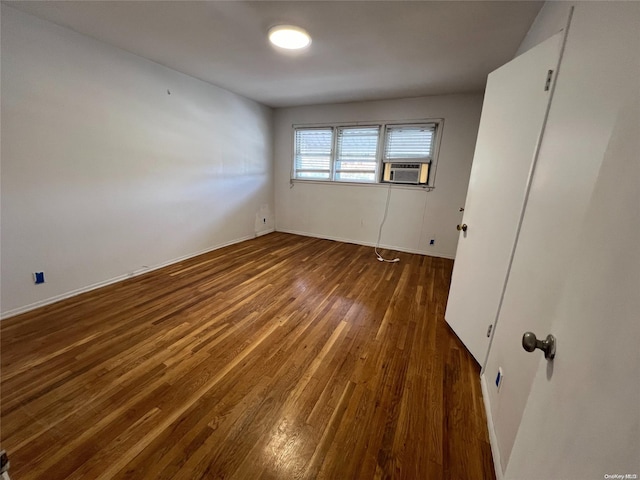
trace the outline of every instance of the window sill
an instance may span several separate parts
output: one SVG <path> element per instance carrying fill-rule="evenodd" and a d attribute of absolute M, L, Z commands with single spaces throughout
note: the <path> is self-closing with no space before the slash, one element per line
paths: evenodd
<path fill-rule="evenodd" d="M 290 186 L 292 187 L 296 184 L 307 184 L 328 185 L 335 186 L 333 185 L 353 187 L 383 188 L 385 189 L 390 187 L 394 189 L 415 190 L 422 190 L 431 191 L 435 189 L 435 186 L 403 184 L 395 183 L 378 183 L 356 182 L 325 181 L 318 180 L 290 179 Z"/>

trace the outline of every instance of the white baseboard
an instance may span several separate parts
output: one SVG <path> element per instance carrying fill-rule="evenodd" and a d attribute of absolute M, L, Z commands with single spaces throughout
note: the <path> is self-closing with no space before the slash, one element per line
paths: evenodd
<path fill-rule="evenodd" d="M 257 232 L 256 231 L 255 237 L 259 237 L 270 233 L 272 233 L 276 230 L 273 228 L 272 228 L 265 230 Z"/>
<path fill-rule="evenodd" d="M 231 245 L 235 244 L 274 232 L 274 229 L 269 229 L 263 231 L 257 232 L 253 235 L 248 235 L 192 253 L 172 259 L 150 267 L 131 272 L 83 287 L 20 307 L 4 312 L 0 316 L 0 320 L 6 319 L 74 296 L 75 296 L 130 278 L 144 274 L 179 262 L 200 255 Z"/>
<path fill-rule="evenodd" d="M 265 235 L 276 231 L 310 237 L 316 238 L 320 238 L 348 243 L 375 247 L 375 243 L 369 242 L 365 242 L 347 238 L 331 236 L 321 235 L 314 233 L 292 230 L 270 228 L 262 231 L 257 232 L 253 235 L 244 236 L 225 243 L 219 244 L 197 252 L 192 253 L 166 261 L 148 268 L 138 270 L 131 272 L 51 297 L 20 307 L 4 312 L 0 313 L 0 320 L 2 320 L 87 292 L 130 278 L 162 268 L 175 263 L 253 238 Z M 379 248 L 394 250 L 408 253 L 432 256 L 442 258 L 453 259 L 454 256 L 440 252 L 412 249 L 401 246 L 381 244 Z"/>
<path fill-rule="evenodd" d="M 338 241 L 345 243 L 349 243 L 366 246 L 375 247 L 375 243 L 340 237 L 330 236 L 307 232 L 294 230 L 276 228 L 276 231 L 304 236 L 324 239 Z M 429 250 L 418 250 L 400 246 L 381 244 L 377 248 L 394 250 L 407 253 L 418 254 L 442 258 L 455 259 L 455 255 L 446 254 L 441 252 L 437 252 Z"/>
<path fill-rule="evenodd" d="M 488 430 L 495 472 L 497 480 L 504 480 L 500 455 L 494 423 L 489 402 L 488 387 L 486 383 L 486 375 L 481 375 L 480 379 L 484 405 L 486 414 Z"/>

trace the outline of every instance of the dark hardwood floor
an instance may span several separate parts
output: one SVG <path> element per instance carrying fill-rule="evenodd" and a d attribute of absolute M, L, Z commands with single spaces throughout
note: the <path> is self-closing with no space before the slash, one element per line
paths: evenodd
<path fill-rule="evenodd" d="M 202 478 L 275 479 L 323 478 L 336 480 L 382 478 L 475 480 L 494 478 L 477 365 L 443 320 L 453 261 L 401 253 L 399 264 L 378 263 L 370 247 L 277 233 L 228 247 L 51 305 L 1 322 L 1 444 L 9 453 L 12 479 L 198 479 Z"/>

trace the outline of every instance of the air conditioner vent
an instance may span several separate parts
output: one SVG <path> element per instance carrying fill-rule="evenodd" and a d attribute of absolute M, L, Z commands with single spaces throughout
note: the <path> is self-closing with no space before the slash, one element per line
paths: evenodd
<path fill-rule="evenodd" d="M 389 165 L 389 176 L 388 181 L 394 183 L 415 184 L 419 184 L 420 174 L 420 164 L 405 164 L 395 163 Z"/>
<path fill-rule="evenodd" d="M 419 169 L 421 165 L 416 163 L 408 164 L 394 163 L 392 166 L 392 169 Z"/>

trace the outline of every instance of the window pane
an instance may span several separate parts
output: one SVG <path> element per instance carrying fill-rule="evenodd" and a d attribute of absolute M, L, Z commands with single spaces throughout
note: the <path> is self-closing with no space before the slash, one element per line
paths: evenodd
<path fill-rule="evenodd" d="M 342 127 L 338 129 L 337 150 L 335 170 L 335 180 L 342 181 L 350 181 L 375 182 L 375 175 L 377 164 L 377 151 L 379 132 L 379 127 Z"/>
<path fill-rule="evenodd" d="M 344 171 L 340 172 L 336 172 L 336 180 L 340 181 L 355 182 L 375 182 L 375 172 L 368 173 L 366 172 L 353 172 Z"/>
<path fill-rule="evenodd" d="M 326 180 L 330 179 L 331 165 L 331 156 L 333 139 L 333 132 L 332 128 L 317 128 L 315 129 L 296 129 L 295 134 L 295 158 L 294 162 L 295 178 Z"/>
<path fill-rule="evenodd" d="M 431 162 L 433 151 L 433 143 L 435 131 L 435 124 L 425 124 L 427 125 L 399 126 L 391 126 L 387 128 L 384 157 L 384 161 L 408 161 Z"/>

